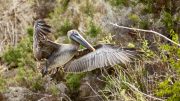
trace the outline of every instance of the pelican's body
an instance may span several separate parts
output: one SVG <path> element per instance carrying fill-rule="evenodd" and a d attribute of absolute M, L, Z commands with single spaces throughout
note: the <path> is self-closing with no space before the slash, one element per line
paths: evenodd
<path fill-rule="evenodd" d="M 79 46 L 72 44 L 64 44 L 60 45 L 58 50 L 52 53 L 52 55 L 46 60 L 48 60 L 47 63 L 47 67 L 52 67 L 49 69 L 57 68 L 55 67 L 60 67 L 64 65 L 73 58 L 76 53 L 77 53 Z"/>
<path fill-rule="evenodd" d="M 35 57 L 39 60 L 43 59 L 44 58 L 46 59 L 46 63 L 44 68 L 43 68 L 41 73 L 46 74 L 49 69 L 52 69 L 58 67 L 63 67 L 65 72 L 73 72 L 75 73 L 80 72 L 84 72 L 93 70 L 97 68 L 102 68 L 108 66 L 113 66 L 117 64 L 126 64 L 130 62 L 132 57 L 133 59 L 138 52 L 136 50 L 127 48 L 119 48 L 118 46 L 110 44 L 101 44 L 94 47 L 93 47 L 79 34 L 77 30 L 71 30 L 67 32 L 68 37 L 71 41 L 71 43 L 69 44 L 60 44 L 53 42 L 46 38 L 46 36 L 49 31 L 49 25 L 47 25 L 41 21 L 35 23 L 35 34 L 38 40 L 35 40 L 42 44 L 36 44 L 36 47 L 40 48 L 34 50 Z M 85 47 L 87 48 L 87 49 L 79 51 L 78 49 L 79 49 L 80 44 Z M 40 53 L 39 58 L 37 54 L 37 53 Z"/>

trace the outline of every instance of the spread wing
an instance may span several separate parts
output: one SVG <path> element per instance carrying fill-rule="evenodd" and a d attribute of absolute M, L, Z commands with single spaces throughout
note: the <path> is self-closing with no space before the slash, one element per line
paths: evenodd
<path fill-rule="evenodd" d="M 49 33 L 51 33 L 50 29 L 51 27 L 44 22 L 46 21 L 44 21 L 40 19 L 36 21 L 34 25 L 34 29 L 33 44 L 33 51 L 34 57 L 38 60 L 40 60 L 44 58 L 48 58 L 55 50 L 57 50 L 60 45 L 55 43 L 48 39 L 48 37 L 47 37 Z"/>
<path fill-rule="evenodd" d="M 131 62 L 132 58 L 135 58 L 138 53 L 135 49 L 131 48 L 121 48 L 117 46 L 115 46 L 111 44 L 104 44 L 102 45 L 98 45 L 94 47 L 97 50 L 93 52 L 91 52 L 88 50 L 87 49 L 80 52 L 73 58 L 75 59 L 71 61 L 65 65 L 64 70 L 66 72 L 84 72 L 93 70 L 97 68 L 101 68 L 109 66 L 113 66 L 117 64 L 125 64 L 125 65 L 130 62 Z"/>

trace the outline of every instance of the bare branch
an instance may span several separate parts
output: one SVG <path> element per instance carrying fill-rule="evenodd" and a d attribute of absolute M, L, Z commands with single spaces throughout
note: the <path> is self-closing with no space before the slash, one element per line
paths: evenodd
<path fill-rule="evenodd" d="M 104 101 L 102 97 L 94 90 L 88 82 L 86 82 L 86 83 L 96 95 L 97 96 L 103 101 Z"/>
<path fill-rule="evenodd" d="M 153 33 L 162 37 L 176 45 L 180 47 L 180 44 L 177 43 L 163 35 L 155 31 L 151 30 L 147 30 L 135 28 L 126 27 L 124 26 L 120 26 L 116 24 L 112 23 L 109 23 L 109 24 L 117 27 L 120 28 L 132 30 L 146 32 Z"/>

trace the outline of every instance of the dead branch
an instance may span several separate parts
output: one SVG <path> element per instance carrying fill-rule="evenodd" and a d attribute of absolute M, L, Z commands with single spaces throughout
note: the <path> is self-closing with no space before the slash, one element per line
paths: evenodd
<path fill-rule="evenodd" d="M 153 33 L 162 37 L 167 40 L 180 47 L 180 44 L 177 43 L 163 35 L 155 31 L 151 30 L 146 30 L 142 29 L 134 28 L 127 27 L 118 25 L 114 23 L 109 23 L 109 24 L 117 27 L 120 28 L 131 30 L 139 31 L 146 32 Z"/>

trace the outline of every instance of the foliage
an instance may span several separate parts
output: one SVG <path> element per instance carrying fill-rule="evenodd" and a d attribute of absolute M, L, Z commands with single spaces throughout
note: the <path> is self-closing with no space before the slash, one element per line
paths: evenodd
<path fill-rule="evenodd" d="M 79 73 L 81 74 L 68 74 L 66 77 L 66 81 L 67 85 L 70 89 L 70 90 L 74 91 L 78 89 L 80 85 L 81 79 L 86 75 L 83 73 Z"/>
<path fill-rule="evenodd" d="M 85 5 L 82 5 L 81 9 L 83 13 L 91 17 L 93 17 L 94 9 L 92 2 L 89 1 L 91 0 L 86 0 L 85 4 L 86 3 Z"/>
<path fill-rule="evenodd" d="M 23 66 L 27 66 L 27 65 L 31 67 L 34 67 L 34 62 L 32 52 L 32 31 L 33 29 L 31 28 L 27 30 L 28 34 L 28 36 L 27 36 L 20 41 L 18 45 L 17 43 L 17 46 L 13 47 L 7 47 L 7 49 L 3 55 L 2 56 L 3 61 L 4 61 L 9 64 L 14 64 L 12 65 L 16 67 Z"/>
<path fill-rule="evenodd" d="M 42 91 L 44 89 L 43 86 L 43 80 L 41 76 L 41 75 L 36 72 L 35 71 L 35 60 L 33 59 L 32 50 L 32 42 L 33 30 L 31 27 L 27 29 L 27 36 L 24 37 L 19 43 L 16 47 L 8 47 L 6 52 L 4 53 L 2 57 L 5 62 L 9 64 L 11 64 L 13 63 L 18 69 L 17 73 L 15 77 L 14 78 L 13 76 L 14 80 L 10 79 L 5 80 L 8 81 L 5 83 L 13 83 L 20 86 L 24 86 L 31 89 L 31 90 L 36 91 Z M 4 84 L 3 79 L 2 77 L 2 84 Z"/>
<path fill-rule="evenodd" d="M 99 34 L 101 33 L 101 28 L 98 26 L 92 21 L 90 21 L 87 33 L 90 37 L 95 37 Z"/>
<path fill-rule="evenodd" d="M 2 78 L 0 74 L 0 93 L 4 92 L 6 89 L 6 81 L 3 77 Z"/>
<path fill-rule="evenodd" d="M 168 29 L 168 31 L 169 31 L 174 28 L 174 20 L 172 16 L 169 12 L 163 11 L 162 14 L 162 21 L 164 24 Z"/>
<path fill-rule="evenodd" d="M 57 31 L 61 33 L 61 35 L 67 35 L 67 33 L 68 31 L 73 29 L 73 24 L 70 22 L 69 21 L 68 19 L 64 20 L 63 24 L 62 25 L 61 27 L 60 25 L 60 27 Z"/>
<path fill-rule="evenodd" d="M 53 28 L 54 30 L 55 28 L 55 32 L 52 33 L 55 35 L 56 39 L 57 38 L 60 36 L 66 35 L 69 30 L 76 28 L 78 23 L 76 23 L 72 22 L 72 19 L 68 17 L 61 16 L 61 14 L 62 14 L 66 13 L 68 5 L 70 1 L 71 0 L 57 0 L 57 4 L 53 11 L 53 12 L 50 13 L 50 19 L 51 17 L 50 21 L 51 25 Z M 77 22 L 77 19 L 76 20 Z"/>
<path fill-rule="evenodd" d="M 107 34 L 107 35 L 100 39 L 102 40 L 98 42 L 103 43 L 108 43 L 111 44 L 109 43 L 115 44 L 115 43 L 112 38 L 112 34 L 110 33 Z"/>
<path fill-rule="evenodd" d="M 170 77 L 169 79 L 164 81 L 159 84 L 159 91 L 157 93 L 158 96 L 164 97 L 168 97 L 167 100 L 168 101 L 179 101 L 180 99 L 180 92 L 179 94 L 180 90 L 180 86 L 179 88 L 180 84 L 180 81 L 177 81 L 172 84 L 172 81 Z"/>
<path fill-rule="evenodd" d="M 131 14 L 127 17 L 135 23 L 138 23 L 140 20 L 139 16 L 135 14 Z"/>
<path fill-rule="evenodd" d="M 54 8 L 54 11 L 53 14 L 58 15 L 64 13 L 66 11 L 67 8 L 70 0 L 56 0 L 57 1 L 57 4 L 56 7 Z M 51 14 L 50 15 L 51 15 Z M 51 16 L 52 17 L 52 16 Z"/>
<path fill-rule="evenodd" d="M 60 94 L 60 92 L 58 88 L 55 84 L 51 84 L 48 88 L 48 90 L 47 91 L 54 95 L 56 95 Z"/>
<path fill-rule="evenodd" d="M 149 49 L 148 42 L 148 40 L 144 40 L 143 42 L 142 40 L 142 46 L 141 50 L 145 53 L 146 57 L 149 58 L 154 56 L 154 52 L 153 51 Z"/>
<path fill-rule="evenodd" d="M 152 13 L 154 9 L 153 8 L 153 0 L 138 0 L 141 2 L 145 5 L 146 5 L 144 9 L 144 12 L 147 13 Z"/>
<path fill-rule="evenodd" d="M 177 58 L 180 58 L 180 49 L 176 46 L 171 46 L 166 44 L 164 45 L 163 45 L 159 48 L 163 51 L 161 55 L 162 55 L 162 58 L 164 62 L 168 62 L 175 73 L 173 77 L 173 75 L 167 75 L 164 81 L 160 82 L 158 92 L 157 90 L 157 95 L 163 97 L 167 97 L 168 101 L 179 101 L 180 99 L 180 88 L 179 90 L 180 82 L 180 78 L 179 80 L 180 74 L 180 62 L 178 62 Z M 178 42 L 178 37 L 177 33 L 176 33 L 172 30 L 171 29 L 170 33 L 172 37 L 173 41 Z M 166 54 L 163 53 L 166 52 Z"/>
<path fill-rule="evenodd" d="M 15 77 L 15 82 L 17 82 L 17 85 L 26 87 L 32 90 L 33 91 L 37 92 L 40 91 L 44 91 L 44 89 L 45 89 L 43 85 L 44 85 L 45 81 L 43 80 L 42 75 L 36 72 L 35 72 L 31 69 L 30 68 L 28 69 L 21 67 L 19 67 L 18 70 L 18 72 L 16 76 Z"/>
<path fill-rule="evenodd" d="M 108 0 L 112 6 L 120 7 L 121 6 L 126 5 L 127 6 L 129 2 L 127 1 L 129 0 Z"/>
<path fill-rule="evenodd" d="M 107 101 L 112 100 L 118 101 L 120 100 L 127 101 L 131 100 L 136 101 L 144 101 L 146 100 L 145 96 L 140 93 L 132 88 L 133 85 L 135 88 L 136 89 L 140 89 L 141 86 L 138 85 L 145 85 L 147 84 L 140 82 L 142 81 L 138 82 L 137 82 L 139 77 L 139 79 L 143 78 L 143 75 L 137 75 L 135 74 L 143 72 L 141 71 L 136 71 L 135 69 L 134 73 L 130 74 L 129 74 L 131 71 L 131 69 L 127 69 L 127 70 L 124 69 L 120 66 L 115 66 L 117 67 L 113 67 L 115 68 L 115 72 L 117 76 L 109 75 L 106 77 L 105 76 L 106 80 L 106 86 L 102 92 L 102 93 L 104 97 Z M 137 67 L 140 68 L 144 68 L 142 67 Z M 130 66 L 129 68 L 131 68 Z M 145 87 L 144 88 L 145 90 Z"/>
<path fill-rule="evenodd" d="M 147 19 L 145 20 L 141 20 L 139 23 L 139 27 L 143 29 L 148 29 L 148 28 L 150 25 L 148 20 Z"/>

